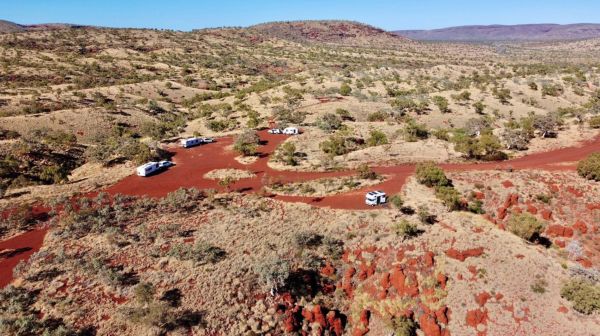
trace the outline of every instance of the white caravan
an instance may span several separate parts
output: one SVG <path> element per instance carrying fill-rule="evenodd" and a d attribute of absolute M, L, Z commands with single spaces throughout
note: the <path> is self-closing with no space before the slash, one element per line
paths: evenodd
<path fill-rule="evenodd" d="M 387 203 L 387 196 L 385 192 L 381 191 L 373 191 L 368 193 L 367 192 L 365 199 L 365 203 L 370 206 L 374 206 L 381 205 Z"/>
<path fill-rule="evenodd" d="M 158 162 L 149 162 L 141 166 L 137 167 L 136 171 L 138 176 L 146 177 L 159 170 L 160 166 Z"/>
<path fill-rule="evenodd" d="M 283 130 L 282 133 L 288 135 L 298 135 L 299 133 L 299 132 L 298 128 L 294 127 L 288 127 Z"/>
<path fill-rule="evenodd" d="M 181 147 L 186 148 L 188 148 L 196 146 L 201 144 L 204 142 L 203 139 L 194 137 L 190 138 L 184 139 L 183 138 L 180 142 Z"/>

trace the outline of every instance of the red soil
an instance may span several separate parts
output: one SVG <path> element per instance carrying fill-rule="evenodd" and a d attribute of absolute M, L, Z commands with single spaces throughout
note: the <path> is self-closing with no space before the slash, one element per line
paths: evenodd
<path fill-rule="evenodd" d="M 269 156 L 287 137 L 269 134 L 264 130 L 258 134 L 265 143 L 261 148 L 262 152 L 258 160 L 251 165 L 243 165 L 235 160 L 236 153 L 227 148 L 234 142 L 232 137 L 221 138 L 215 143 L 191 149 L 176 148 L 172 149 L 176 166 L 158 175 L 148 178 L 131 175 L 105 190 L 110 194 L 121 194 L 139 196 L 161 197 L 182 187 L 191 188 L 223 190 L 215 180 L 204 179 L 203 175 L 212 170 L 229 168 L 252 170 L 257 176 L 235 182 L 231 188 L 243 192 L 257 192 L 263 188 L 263 181 L 270 179 L 285 183 L 354 175 L 354 171 L 324 172 L 302 172 L 278 171 L 268 167 Z M 564 148 L 542 153 L 538 153 L 507 161 L 500 162 L 446 164 L 440 165 L 447 171 L 514 169 L 573 170 L 575 165 L 560 164 L 578 161 L 592 153 L 600 151 L 600 136 L 595 139 L 584 143 L 580 147 Z M 364 188 L 341 194 L 324 197 L 284 196 L 272 195 L 273 198 L 289 202 L 300 202 L 322 207 L 328 207 L 340 209 L 370 209 L 364 202 L 364 195 L 367 190 L 382 189 L 390 195 L 399 193 L 408 177 L 414 173 L 415 164 L 403 164 L 401 165 L 372 168 L 375 172 L 391 177 L 378 185 Z M 0 242 L 1 249 L 16 250 L 30 247 L 32 249 L 15 257 L 0 260 L 0 289 L 12 278 L 11 270 L 21 260 L 27 259 L 33 252 L 40 249 L 46 230 L 37 230 Z M 550 218 L 551 214 L 542 212 L 544 218 Z"/>
<path fill-rule="evenodd" d="M 45 235 L 47 231 L 47 228 L 42 228 L 33 230 L 1 242 L 0 243 L 0 252 L 2 256 L 0 258 L 0 288 L 3 288 L 11 282 L 13 278 L 12 270 L 20 261 L 29 259 L 32 254 L 40 250 L 42 246 Z"/>

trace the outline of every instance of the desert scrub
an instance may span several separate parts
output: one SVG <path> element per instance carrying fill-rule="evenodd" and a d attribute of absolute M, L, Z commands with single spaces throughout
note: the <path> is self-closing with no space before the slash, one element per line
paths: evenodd
<path fill-rule="evenodd" d="M 412 223 L 405 219 L 404 219 L 399 222 L 395 224 L 393 229 L 396 234 L 401 237 L 406 238 L 417 236 L 419 232 L 417 225 Z"/>
<path fill-rule="evenodd" d="M 443 170 L 430 161 L 425 163 L 421 163 L 416 166 L 415 174 L 418 182 L 429 187 L 435 187 L 450 186 L 450 180 L 446 176 Z"/>
<path fill-rule="evenodd" d="M 589 180 L 600 181 L 600 153 L 593 153 L 585 159 L 579 162 L 577 167 L 577 171 L 579 175 Z"/>
<path fill-rule="evenodd" d="M 561 297 L 565 298 L 573 303 L 573 308 L 577 311 L 584 314 L 591 314 L 600 310 L 600 285 L 581 279 L 573 279 L 565 283 L 561 289 Z"/>
<path fill-rule="evenodd" d="M 377 130 L 372 130 L 371 129 L 369 138 L 367 140 L 367 145 L 371 147 L 376 146 L 384 145 L 389 143 L 388 139 L 385 133 L 381 131 Z"/>
<path fill-rule="evenodd" d="M 591 128 L 596 128 L 594 129 L 600 128 L 600 116 L 595 116 L 589 119 L 588 123 Z"/>
<path fill-rule="evenodd" d="M 394 331 L 394 336 L 416 336 L 417 327 L 417 323 L 413 319 L 403 316 L 399 317 L 396 317 L 391 320 L 391 327 Z"/>
<path fill-rule="evenodd" d="M 545 223 L 541 222 L 534 216 L 528 213 L 515 214 L 516 213 L 511 215 L 507 226 L 509 231 L 523 239 L 530 241 L 534 240 L 545 228 Z"/>
<path fill-rule="evenodd" d="M 196 265 L 213 264 L 223 260 L 226 256 L 226 252 L 221 248 L 211 245 L 204 241 L 200 240 L 195 245 L 183 244 L 180 243 L 173 245 L 167 253 L 168 256 L 171 256 L 183 261 L 189 260 L 193 261 Z"/>
<path fill-rule="evenodd" d="M 390 203 L 395 207 L 399 209 L 403 207 L 404 203 L 403 199 L 402 199 L 401 195 L 397 194 L 398 195 L 393 195 L 390 199 Z"/>
<path fill-rule="evenodd" d="M 449 211 L 461 210 L 463 206 L 462 199 L 460 192 L 451 186 L 440 186 L 435 188 L 435 193 L 437 198 L 442 201 L 443 204 L 447 207 Z"/>
<path fill-rule="evenodd" d="M 285 286 L 289 278 L 291 270 L 290 263 L 286 260 L 281 259 L 277 257 L 272 257 L 254 266 L 254 271 L 258 277 L 259 282 L 263 289 L 275 292 L 280 288 Z"/>
<path fill-rule="evenodd" d="M 258 146 L 260 141 L 260 139 L 255 131 L 248 130 L 241 134 L 237 136 L 233 146 L 234 150 L 245 156 L 255 155 Z"/>

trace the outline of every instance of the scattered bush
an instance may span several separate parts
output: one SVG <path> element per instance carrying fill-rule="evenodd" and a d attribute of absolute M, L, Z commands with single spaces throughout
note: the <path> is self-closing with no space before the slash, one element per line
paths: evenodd
<path fill-rule="evenodd" d="M 359 166 L 357 170 L 358 174 L 358 177 L 361 179 L 374 180 L 379 178 L 379 175 L 372 170 L 366 163 L 364 163 Z"/>
<path fill-rule="evenodd" d="M 403 199 L 402 198 L 398 193 L 397 195 L 393 195 L 390 199 L 390 203 L 395 207 L 399 209 L 403 207 L 404 203 Z"/>
<path fill-rule="evenodd" d="M 588 123 L 591 128 L 596 128 L 594 129 L 600 128 L 600 116 L 595 116 L 589 119 Z"/>
<path fill-rule="evenodd" d="M 271 258 L 255 266 L 254 271 L 257 275 L 259 281 L 263 288 L 272 292 L 272 293 L 277 292 L 278 289 L 285 286 L 290 275 L 291 269 L 289 261 L 278 258 Z"/>
<path fill-rule="evenodd" d="M 329 132 L 331 132 L 340 129 L 342 126 L 342 118 L 337 115 L 332 113 L 328 113 L 324 115 L 317 121 L 317 123 L 318 127 L 324 131 Z"/>
<path fill-rule="evenodd" d="M 348 96 L 352 93 L 352 89 L 348 84 L 344 83 L 340 86 L 339 93 L 343 96 Z"/>
<path fill-rule="evenodd" d="M 238 152 L 244 156 L 248 156 L 255 155 L 258 146 L 260 141 L 260 139 L 255 131 L 248 130 L 241 134 L 238 135 L 234 143 L 234 150 Z"/>
<path fill-rule="evenodd" d="M 462 198 L 460 193 L 454 187 L 450 186 L 437 186 L 435 190 L 436 197 L 441 200 L 444 205 L 451 211 L 460 210 L 462 207 Z"/>
<path fill-rule="evenodd" d="M 579 175 L 589 180 L 600 181 L 600 153 L 593 153 L 585 159 L 579 162 L 577 167 L 577 171 Z"/>
<path fill-rule="evenodd" d="M 369 138 L 367 140 L 367 145 L 371 147 L 376 146 L 384 145 L 389 143 L 388 139 L 385 133 L 381 131 L 377 130 L 372 130 L 371 129 Z"/>
<path fill-rule="evenodd" d="M 404 219 L 394 225 L 394 231 L 398 236 L 405 237 L 405 238 L 417 236 L 419 232 L 417 225 L 414 224 L 405 219 Z"/>
<path fill-rule="evenodd" d="M 581 279 L 572 279 L 563 285 L 561 292 L 561 297 L 565 298 L 573 303 L 573 308 L 578 312 L 589 315 L 595 312 L 600 312 L 600 285 Z"/>
<path fill-rule="evenodd" d="M 443 170 L 430 161 L 425 163 L 421 163 L 416 166 L 416 177 L 418 182 L 425 185 L 429 187 L 439 187 L 446 186 L 450 185 L 450 181 L 446 176 Z"/>
<path fill-rule="evenodd" d="M 442 96 L 435 96 L 433 97 L 432 98 L 433 102 L 438 108 L 442 113 L 446 113 L 450 112 L 448 99 Z"/>
<path fill-rule="evenodd" d="M 418 326 L 416 322 L 413 319 L 403 316 L 393 318 L 391 322 L 391 326 L 394 331 L 395 336 L 417 336 L 416 330 L 417 332 Z"/>
<path fill-rule="evenodd" d="M 514 213 L 516 214 L 512 214 L 508 222 L 507 226 L 510 232 L 528 241 L 533 241 L 544 230 L 545 224 L 537 219 L 536 217 L 528 213 L 524 213 L 518 214 Z"/>
<path fill-rule="evenodd" d="M 313 232 L 300 232 L 295 235 L 294 238 L 296 245 L 300 248 L 310 248 L 320 246 L 323 240 L 323 236 Z"/>

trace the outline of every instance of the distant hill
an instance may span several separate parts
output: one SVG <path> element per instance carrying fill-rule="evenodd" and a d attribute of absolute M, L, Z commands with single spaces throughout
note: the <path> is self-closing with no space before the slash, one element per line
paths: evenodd
<path fill-rule="evenodd" d="M 394 44 L 410 42 L 409 40 L 381 29 L 361 23 L 349 21 L 345 21 L 324 20 L 322 21 L 308 21 L 276 22 L 266 23 L 253 26 L 248 28 L 267 36 L 301 43 L 306 42 L 313 42 L 354 45 L 365 44 L 387 43 Z"/>
<path fill-rule="evenodd" d="M 0 33 L 10 33 L 30 31 L 49 30 L 53 30 L 73 28 L 81 28 L 86 26 L 61 23 L 49 23 L 29 25 L 23 25 L 4 20 L 0 20 Z"/>
<path fill-rule="evenodd" d="M 600 24 L 584 24 L 577 24 L 562 25 L 554 24 L 531 24 L 517 25 L 461 26 L 430 30 L 400 30 L 392 33 L 416 40 L 462 41 L 537 41 L 586 39 L 600 37 Z"/>
<path fill-rule="evenodd" d="M 6 33 L 21 32 L 26 30 L 27 29 L 23 26 L 9 21 L 1 20 L 0 21 L 0 33 Z"/>

